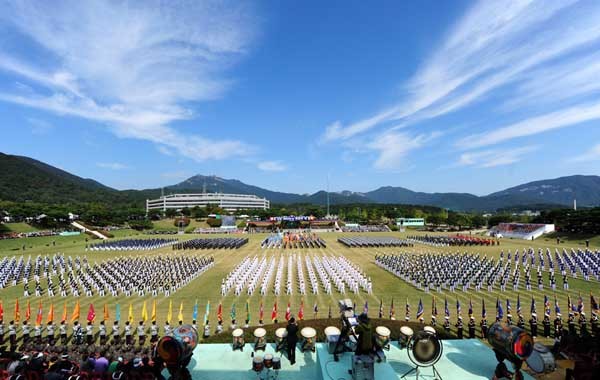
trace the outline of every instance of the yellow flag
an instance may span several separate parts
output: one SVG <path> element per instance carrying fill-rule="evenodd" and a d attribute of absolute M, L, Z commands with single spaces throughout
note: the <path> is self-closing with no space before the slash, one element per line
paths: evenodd
<path fill-rule="evenodd" d="M 104 304 L 103 316 L 103 320 L 106 321 L 109 319 L 109 313 L 107 304 Z"/>
<path fill-rule="evenodd" d="M 80 317 L 80 307 L 79 300 L 77 300 L 73 313 L 71 317 L 71 321 L 77 321 Z"/>
<path fill-rule="evenodd" d="M 183 321 L 183 302 L 181 302 L 180 305 L 179 309 L 178 318 L 179 321 Z"/>
<path fill-rule="evenodd" d="M 156 300 L 153 300 L 152 310 L 151 317 L 151 321 L 156 321 Z"/>
<path fill-rule="evenodd" d="M 132 323 L 134 319 L 133 310 L 132 304 L 130 302 L 129 308 L 128 319 L 130 323 Z"/>
<path fill-rule="evenodd" d="M 148 315 L 147 310 L 146 301 L 143 302 L 142 315 L 142 319 L 145 323 L 148 319 Z"/>
<path fill-rule="evenodd" d="M 54 307 L 52 302 L 49 310 L 47 322 L 53 322 L 54 316 Z"/>
<path fill-rule="evenodd" d="M 167 318 L 167 322 L 169 322 L 170 323 L 172 319 L 172 300 L 169 300 L 169 306 Z"/>

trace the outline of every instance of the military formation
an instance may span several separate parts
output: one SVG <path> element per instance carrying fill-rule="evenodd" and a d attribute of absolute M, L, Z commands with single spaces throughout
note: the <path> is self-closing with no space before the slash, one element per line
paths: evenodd
<path fill-rule="evenodd" d="M 281 232 L 279 233 L 272 234 L 264 239 L 261 243 L 261 248 L 295 249 L 302 248 L 326 248 L 326 242 L 314 233 L 306 232 Z"/>
<path fill-rule="evenodd" d="M 173 238 L 169 239 L 161 238 L 155 238 L 151 239 L 128 239 L 112 241 L 107 241 L 86 245 L 86 250 L 95 251 L 128 251 L 149 250 L 153 250 L 171 245 L 177 242 L 178 240 Z"/>
<path fill-rule="evenodd" d="M 199 238 L 197 239 L 193 239 L 173 244 L 173 250 L 189 250 L 212 249 L 237 249 L 248 243 L 248 238 Z"/>
<path fill-rule="evenodd" d="M 74 257 L 57 254 L 52 256 L 38 256 L 34 259 L 30 256 L 26 259 L 22 256 L 2 259 L 0 263 L 0 288 L 23 285 L 23 297 L 35 296 L 62 297 L 72 296 L 77 297 L 84 296 L 91 297 L 95 295 L 104 296 L 143 296 L 147 294 L 154 296 L 161 294 L 168 296 L 202 274 L 214 265 L 214 258 L 210 256 L 170 255 L 150 257 L 134 257 L 128 256 L 115 258 L 98 263 L 90 263 L 86 257 Z"/>
<path fill-rule="evenodd" d="M 413 243 L 423 244 L 437 247 L 456 246 L 493 246 L 501 244 L 498 239 L 481 238 L 468 235 L 462 235 L 458 234 L 453 236 L 423 235 L 408 236 L 407 240 Z"/>
<path fill-rule="evenodd" d="M 348 247 L 353 248 L 376 247 L 412 247 L 413 243 L 406 240 L 390 237 L 371 237 L 357 236 L 348 237 L 338 238 L 338 242 Z"/>

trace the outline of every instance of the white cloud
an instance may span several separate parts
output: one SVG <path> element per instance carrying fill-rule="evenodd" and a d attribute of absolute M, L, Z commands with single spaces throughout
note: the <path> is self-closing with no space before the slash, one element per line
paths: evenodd
<path fill-rule="evenodd" d="M 527 147 L 511 148 L 497 149 L 462 153 L 454 166 L 471 166 L 481 168 L 488 168 L 513 164 L 521 161 L 525 155 L 538 149 L 536 146 L 525 146 Z"/>
<path fill-rule="evenodd" d="M 415 136 L 411 136 L 405 133 L 393 131 L 387 131 L 378 135 L 366 144 L 366 148 L 377 153 L 377 157 L 374 163 L 374 168 L 384 170 L 396 170 L 405 168 L 409 162 L 414 161 L 407 159 L 407 155 L 411 152 L 421 147 L 433 139 L 440 135 L 436 132 L 428 135 L 422 134 Z"/>
<path fill-rule="evenodd" d="M 511 99 L 511 95 L 516 91 L 518 97 L 525 97 L 530 90 L 533 94 L 530 105 L 534 104 L 536 96 L 542 96 L 546 100 L 556 98 L 555 104 L 567 97 L 586 95 L 598 89 L 598 70 L 596 66 L 600 61 L 596 46 L 600 43 L 600 9 L 592 2 L 527 0 L 502 2 L 481 1 L 471 7 L 449 32 L 441 44 L 435 48 L 410 80 L 403 85 L 405 97 L 384 109 L 360 121 L 344 125 L 339 121 L 327 127 L 323 136 L 324 141 L 345 140 L 378 128 L 398 129 L 413 126 L 426 119 L 437 118 L 473 105 L 489 97 L 496 97 L 495 106 Z M 522 84 L 541 67 L 548 69 L 535 84 Z M 503 108 L 504 112 L 523 111 L 519 107 Z M 567 76 L 561 74 L 574 67 L 579 67 Z M 563 80 L 559 83 L 545 79 L 554 77 Z M 581 60 L 580 64 L 565 65 L 575 60 Z M 581 61 L 594 66 L 581 66 Z M 492 127 L 489 122 L 482 127 Z"/>
<path fill-rule="evenodd" d="M 464 149 L 471 149 L 495 144 L 516 138 L 534 135 L 540 133 L 552 130 L 576 125 L 588 121 L 600 119 L 600 103 L 596 103 L 583 106 L 576 106 L 545 114 L 527 119 L 508 125 L 500 127 L 488 132 L 470 135 L 461 139 L 456 143 L 457 147 Z"/>
<path fill-rule="evenodd" d="M 257 164 L 258 169 L 263 170 L 261 171 L 278 172 L 284 171 L 287 169 L 286 165 L 279 161 L 262 161 Z"/>
<path fill-rule="evenodd" d="M 117 170 L 122 170 L 127 169 L 130 167 L 126 165 L 121 163 L 115 162 L 100 162 L 95 164 L 97 166 L 104 169 Z"/>
<path fill-rule="evenodd" d="M 600 160 L 600 144 L 596 144 L 596 145 L 592 147 L 586 152 L 580 155 L 574 157 L 570 159 L 570 162 L 578 162 L 576 163 L 583 162 L 596 161 Z"/>
<path fill-rule="evenodd" d="M 33 93 L 16 93 L 0 88 L 0 100 L 45 110 L 59 114 L 84 118 L 106 124 L 118 137 L 141 139 L 156 143 L 197 161 L 244 156 L 256 149 L 238 140 L 212 140 L 189 131 L 181 132 L 171 126 L 173 122 L 194 118 L 190 103 L 219 98 L 232 82 L 222 76 L 223 71 L 242 56 L 254 36 L 253 12 L 243 3 L 204 1 L 143 2 L 139 3 L 91 1 L 29 2 L 13 2 L 5 1 L 0 19 L 0 26 L 10 27 L 42 47 L 25 60 L 12 51 L 0 51 L 0 69 L 26 81 Z"/>

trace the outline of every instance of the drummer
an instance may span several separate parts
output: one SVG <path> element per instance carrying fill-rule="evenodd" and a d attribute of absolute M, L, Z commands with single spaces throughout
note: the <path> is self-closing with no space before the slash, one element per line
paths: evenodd
<path fill-rule="evenodd" d="M 372 335 L 373 337 L 372 327 L 369 319 L 366 313 L 361 313 L 358 318 L 359 325 L 354 328 L 354 332 L 358 334 L 357 345 L 355 355 L 370 355 L 373 351 L 373 342 Z"/>
<path fill-rule="evenodd" d="M 288 359 L 291 365 L 295 365 L 295 355 L 296 347 L 298 340 L 298 325 L 297 325 L 294 317 L 291 317 L 286 328 L 287 334 L 286 341 L 287 339 L 287 351 Z"/>

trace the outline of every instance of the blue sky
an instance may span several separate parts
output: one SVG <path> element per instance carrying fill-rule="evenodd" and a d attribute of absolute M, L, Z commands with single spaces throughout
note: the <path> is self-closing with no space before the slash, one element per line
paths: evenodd
<path fill-rule="evenodd" d="M 119 2 L 95 1 L 19 2 L 0 0 L 0 152 L 29 156 L 120 189 L 156 187 L 173 184 L 195 174 L 213 174 L 276 190 L 307 193 L 325 188 L 328 175 L 332 190 L 368 191 L 384 185 L 400 186 L 430 192 L 454 191 L 484 194 L 532 180 L 575 174 L 600 174 L 600 5 L 595 1 L 429 1 L 407 2 L 312 1 L 250 2 L 211 1 Z"/>

